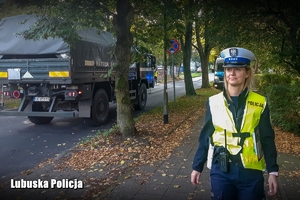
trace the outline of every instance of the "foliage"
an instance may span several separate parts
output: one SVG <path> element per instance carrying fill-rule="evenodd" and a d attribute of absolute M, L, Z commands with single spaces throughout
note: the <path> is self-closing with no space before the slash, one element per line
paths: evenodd
<path fill-rule="evenodd" d="M 202 87 L 210 87 L 209 82 L 208 74 L 208 70 L 209 62 L 212 61 L 214 62 L 216 54 L 211 57 L 212 53 L 216 52 L 211 50 L 218 45 L 218 41 L 220 40 L 220 36 L 222 36 L 222 30 L 221 32 L 222 27 L 218 24 L 221 16 L 218 11 L 219 10 L 218 1 L 210 1 L 208 2 L 204 1 L 200 3 L 199 8 L 200 11 L 197 12 L 198 15 L 195 16 L 195 41 L 193 46 L 197 51 L 199 55 L 201 62 L 202 70 L 203 74 L 202 79 Z"/>
<path fill-rule="evenodd" d="M 61 38 L 66 42 L 71 45 L 75 45 L 75 44 L 79 38 L 79 37 L 76 31 L 79 28 L 74 27 L 74 25 L 68 21 L 67 20 L 59 19 L 55 17 L 47 16 L 42 16 L 36 23 L 36 24 L 29 29 L 22 32 L 16 33 L 16 35 L 20 35 L 26 39 L 30 39 L 37 40 L 43 39 L 47 40 L 49 38 Z M 26 21 L 22 22 L 20 23 L 25 23 Z"/>
<path fill-rule="evenodd" d="M 258 79 L 260 79 L 258 85 L 259 90 L 264 93 L 266 92 L 265 89 L 267 86 L 271 85 L 282 84 L 289 85 L 291 82 L 291 77 L 287 75 L 275 74 L 264 74 Z"/>
<path fill-rule="evenodd" d="M 169 40 L 169 38 L 178 38 L 178 32 L 183 28 L 183 24 L 179 22 L 181 18 L 180 6 L 178 5 L 183 3 L 182 2 L 170 0 L 166 1 L 152 0 L 154 1 L 144 0 L 132 0 L 134 7 L 135 15 L 132 28 L 131 29 L 134 39 L 134 45 L 139 48 L 143 46 L 150 50 L 157 58 L 157 64 L 163 64 L 164 60 L 165 48 L 169 48 L 169 41 L 164 41 L 165 39 Z M 175 58 L 175 63 L 180 63 L 180 61 L 177 62 L 176 56 Z M 181 51 L 177 53 L 181 54 Z"/>
<path fill-rule="evenodd" d="M 111 6 L 108 2 L 98 4 L 94 1 L 69 1 L 59 2 L 55 0 L 50 1 L 41 1 L 37 4 L 42 8 L 39 10 L 33 10 L 34 14 L 37 15 L 38 19 L 37 23 L 36 23 L 27 30 L 16 34 L 21 35 L 26 39 L 31 39 L 36 40 L 52 38 L 62 38 L 66 42 L 71 45 L 75 44 L 79 38 L 77 31 L 86 28 L 96 28 L 100 30 L 104 30 L 111 29 L 112 24 L 107 16 L 113 12 L 108 10 L 113 8 Z M 103 12 L 104 8 L 106 12 Z M 33 5 L 35 4 L 31 2 Z"/>
<path fill-rule="evenodd" d="M 203 76 L 202 75 L 201 71 L 200 73 L 198 72 L 194 73 L 191 73 L 192 78 L 199 77 Z"/>
<path fill-rule="evenodd" d="M 261 83 L 262 81 L 261 80 L 263 75 L 261 74 L 254 74 L 253 87 L 256 91 L 257 90 L 260 88 L 260 84 L 263 84 Z"/>
<path fill-rule="evenodd" d="M 299 13 L 300 5 L 293 0 L 281 1 L 258 0 L 252 1 L 241 1 L 229 0 L 229 1 L 220 1 L 221 11 L 225 21 L 225 25 L 226 31 L 224 35 L 226 37 L 226 41 L 231 41 L 231 46 L 236 45 L 245 47 L 254 51 L 263 66 L 268 67 L 287 67 L 299 73 L 300 73 L 300 53 L 299 49 L 300 43 L 299 36 L 300 24 L 298 20 L 300 16 Z"/>
<path fill-rule="evenodd" d="M 16 0 L 7 0 L 3 2 L 0 1 L 0 20 L 7 17 L 22 14 L 29 14 L 34 12 L 36 13 L 40 11 L 40 9 L 38 6 L 30 4 L 31 5 L 26 5 L 26 6 L 22 4 L 23 5 L 18 4 Z M 20 2 L 21 4 L 21 1 Z"/>
<path fill-rule="evenodd" d="M 157 56 L 157 63 L 162 64 L 166 67 L 171 62 L 170 58 L 168 64 L 166 50 L 170 48 L 170 38 L 175 38 L 180 41 L 181 48 L 174 58 L 174 65 L 181 64 L 183 59 L 185 71 L 190 70 L 190 58 L 192 27 L 193 18 L 198 9 L 195 2 L 190 0 L 178 1 L 173 0 L 163 1 L 156 0 L 152 1 L 142 0 L 137 1 L 133 0 L 136 15 L 133 23 L 132 31 L 134 38 L 134 45 L 144 45 L 153 50 L 156 47 L 155 55 Z M 195 94 L 191 78 L 186 76 L 185 79 L 186 93 L 191 95 Z M 183 36 L 186 36 L 186 31 L 187 23 L 189 23 L 189 38 L 185 41 L 182 40 Z"/>
<path fill-rule="evenodd" d="M 281 128 L 286 131 L 290 131 L 295 133 L 300 134 L 300 94 L 299 81 L 291 81 L 291 77 L 282 75 L 274 74 L 268 74 L 262 76 L 259 86 L 259 91 L 268 98 L 268 103 L 269 103 L 271 119 L 273 124 Z"/>

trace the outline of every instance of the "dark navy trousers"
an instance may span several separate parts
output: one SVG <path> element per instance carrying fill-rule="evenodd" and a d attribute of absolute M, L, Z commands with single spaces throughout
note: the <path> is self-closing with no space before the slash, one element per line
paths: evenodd
<path fill-rule="evenodd" d="M 261 200 L 265 198 L 264 191 L 264 179 L 262 171 L 256 170 L 246 169 L 242 166 L 237 165 L 230 162 L 229 168 L 230 168 L 229 172 L 222 172 L 218 163 L 213 164 L 210 172 L 211 184 L 211 199 L 214 200 Z"/>

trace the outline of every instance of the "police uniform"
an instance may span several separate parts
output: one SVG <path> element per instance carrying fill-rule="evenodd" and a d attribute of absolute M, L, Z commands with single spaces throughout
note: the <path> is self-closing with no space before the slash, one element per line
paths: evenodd
<path fill-rule="evenodd" d="M 207 160 L 208 150 L 213 147 L 211 158 L 210 174 L 211 182 L 212 199 L 262 199 L 264 196 L 264 180 L 263 173 L 266 169 L 269 172 L 277 175 L 279 168 L 277 164 L 277 153 L 274 140 L 274 131 L 271 126 L 268 105 L 266 99 L 262 96 L 245 88 L 239 95 L 228 98 L 225 89 L 220 93 L 209 98 L 206 107 L 206 114 L 204 126 L 200 133 L 199 142 L 199 146 L 195 155 L 193 165 L 193 169 L 201 173 Z M 255 60 L 255 55 L 250 51 L 243 48 L 234 47 L 226 49 L 221 52 L 221 57 L 224 58 L 224 67 L 244 67 L 250 65 L 251 61 Z M 224 157 L 227 158 L 224 172 Z"/>

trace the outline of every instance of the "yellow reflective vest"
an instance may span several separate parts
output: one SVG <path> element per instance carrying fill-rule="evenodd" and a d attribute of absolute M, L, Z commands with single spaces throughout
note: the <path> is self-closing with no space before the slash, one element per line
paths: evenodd
<path fill-rule="evenodd" d="M 261 114 L 265 108 L 266 104 L 266 98 L 254 92 L 250 91 L 247 96 L 245 108 L 240 132 L 236 130 L 235 122 L 233 116 L 231 112 L 228 108 L 228 103 L 222 92 L 209 98 L 209 103 L 210 109 L 212 116 L 212 122 L 214 126 L 215 130 L 212 136 L 212 141 L 215 146 L 221 146 L 225 147 L 225 136 L 224 131 L 226 128 L 227 151 L 232 155 L 236 155 L 240 152 L 241 159 L 243 166 L 247 169 L 254 169 L 264 171 L 265 169 L 265 162 L 264 158 L 260 156 L 261 149 L 259 140 L 259 136 L 256 129 L 259 123 Z"/>

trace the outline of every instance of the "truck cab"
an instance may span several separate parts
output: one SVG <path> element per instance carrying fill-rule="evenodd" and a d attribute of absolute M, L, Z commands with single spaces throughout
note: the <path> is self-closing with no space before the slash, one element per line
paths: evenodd
<path fill-rule="evenodd" d="M 214 82 L 213 84 L 216 89 L 220 89 L 222 90 L 224 86 L 224 68 L 223 66 L 224 62 L 224 58 L 217 58 L 215 62 L 214 69 Z"/>

